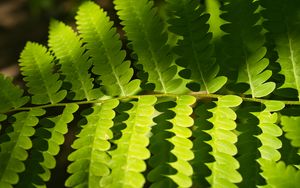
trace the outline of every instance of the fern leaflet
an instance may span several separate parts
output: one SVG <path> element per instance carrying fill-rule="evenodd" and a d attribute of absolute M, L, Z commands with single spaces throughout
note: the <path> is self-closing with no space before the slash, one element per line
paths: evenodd
<path fill-rule="evenodd" d="M 289 165 L 285 165 L 285 163 L 281 161 L 277 163 L 269 161 L 266 165 L 265 163 L 265 169 L 263 173 L 262 174 L 265 178 L 267 182 L 266 188 L 272 187 L 281 188 L 295 188 L 299 186 L 300 182 L 300 171 L 295 169 L 293 166 Z"/>
<path fill-rule="evenodd" d="M 208 177 L 211 173 L 210 169 L 204 164 L 211 162 L 215 161 L 214 160 L 213 156 L 209 154 L 212 150 L 212 147 L 207 143 L 211 138 L 211 136 L 204 130 L 208 130 L 211 129 L 213 125 L 207 120 L 213 115 L 207 110 L 209 109 L 212 102 L 211 102 L 207 104 L 203 103 L 199 103 L 195 109 L 194 108 L 194 112 L 196 116 L 194 124 L 193 133 L 193 137 L 195 138 L 193 141 L 193 151 L 195 156 L 191 163 L 193 167 L 194 171 L 193 178 L 193 186 L 198 187 L 209 187 L 210 185 L 206 179 L 205 177 Z"/>
<path fill-rule="evenodd" d="M 265 103 L 266 108 L 261 112 L 257 113 L 252 113 L 257 116 L 259 120 L 259 127 L 262 131 L 262 132 L 258 137 L 263 145 L 259 148 L 259 150 L 261 154 L 261 158 L 258 160 L 261 165 L 263 165 L 265 161 L 277 161 L 281 158 L 279 151 L 277 151 L 282 145 L 281 141 L 276 137 L 278 137 L 282 134 L 282 130 L 274 123 L 276 123 L 278 119 L 278 114 L 275 112 L 284 108 L 284 104 L 282 102 L 278 101 L 271 101 L 267 103 Z"/>
<path fill-rule="evenodd" d="M 237 114 L 237 120 L 238 124 L 236 129 L 238 133 L 238 138 L 237 147 L 238 151 L 237 155 L 237 159 L 240 164 L 240 168 L 238 170 L 244 180 L 236 185 L 239 187 L 256 187 L 259 185 L 263 185 L 265 181 L 264 180 L 260 173 L 261 171 L 260 166 L 257 160 L 261 157 L 261 155 L 258 149 L 261 145 L 261 143 L 258 137 L 262 132 L 258 125 L 259 124 L 259 120 L 256 116 L 252 114 L 254 110 L 255 111 L 260 111 L 261 109 L 255 105 L 248 103 L 244 103 L 244 107 L 239 108 L 236 112 Z"/>
<path fill-rule="evenodd" d="M 208 33 L 209 27 L 207 23 L 209 17 L 207 14 L 203 14 L 204 11 L 199 7 L 199 3 L 195 0 L 182 1 L 180 0 L 168 0 L 170 11 L 173 13 L 175 18 L 169 20 L 170 25 L 169 29 L 176 34 L 183 37 L 183 39 L 178 41 L 178 46 L 176 46 L 174 50 L 180 56 L 176 61 L 177 64 L 186 68 L 185 70 L 181 71 L 183 75 L 185 71 L 191 71 L 190 79 L 193 81 L 193 85 L 189 84 L 191 89 L 197 91 L 205 91 L 208 93 L 213 93 L 219 90 L 227 82 L 227 78 L 223 76 L 216 77 L 219 71 L 219 66 L 215 64 L 215 60 L 213 57 L 214 49 L 213 51 L 213 46 L 209 43 L 212 37 L 212 33 Z"/>
<path fill-rule="evenodd" d="M 176 103 L 172 101 L 167 100 L 163 100 L 156 103 L 155 108 L 158 112 L 158 115 L 152 120 L 156 123 L 152 129 L 152 134 L 150 141 L 149 149 L 152 155 L 148 162 L 148 164 L 150 167 L 149 173 L 147 175 L 147 179 L 151 184 L 150 188 L 169 187 L 176 187 L 176 183 L 168 176 L 175 175 L 177 171 L 169 164 L 176 161 L 176 157 L 174 155 L 171 151 L 173 148 L 172 144 L 167 139 L 171 139 L 175 134 L 168 130 L 172 129 L 173 124 L 170 122 L 175 116 L 174 112 L 170 109 L 176 107 Z"/>
<path fill-rule="evenodd" d="M 0 76 L 0 188 L 54 187 L 125 188 L 219 187 L 223 188 L 242 187 L 298 187 L 300 176 L 300 128 L 299 62 L 299 23 L 300 3 L 296 0 L 290 0 L 283 3 L 278 0 L 168 0 L 164 1 L 144 0 L 115 0 L 115 9 L 124 27 L 114 26 L 107 13 L 94 2 L 85 2 L 80 6 L 76 18 L 77 29 L 58 21 L 51 21 L 48 48 L 29 41 L 20 56 L 21 73 L 26 84 L 24 92 L 4 76 Z M 60 145 L 68 145 L 69 139 L 74 139 L 70 155 L 60 149 Z M 66 178 L 56 171 L 69 161 L 67 171 L 70 175 Z M 73 127 L 68 133 L 68 125 L 80 124 Z"/>
<path fill-rule="evenodd" d="M 12 188 L 14 184 L 18 183 L 19 179 L 18 173 L 23 172 L 25 169 L 24 161 L 27 159 L 28 155 L 27 151 L 32 147 L 32 142 L 30 137 L 34 135 L 35 131 L 33 127 L 37 125 L 40 120 L 36 117 L 42 115 L 46 112 L 41 109 L 37 109 L 26 112 L 20 112 L 14 115 L 15 120 L 12 126 L 7 128 L 6 131 L 7 133 L 1 137 L 1 141 L 0 150 L 1 150 L 0 157 L 0 188 Z"/>
<path fill-rule="evenodd" d="M 151 127 L 153 123 L 151 118 L 154 112 L 154 108 L 153 105 L 156 101 L 156 97 L 148 96 L 144 96 L 139 98 L 137 102 L 132 102 L 133 106 L 128 112 L 129 118 L 125 121 L 126 127 L 122 132 L 121 138 L 116 141 L 117 147 L 116 149 L 110 152 L 110 154 L 112 157 L 109 165 L 112 171 L 110 175 L 103 178 L 100 183 L 102 187 L 112 188 L 125 187 L 129 187 L 133 188 L 142 187 L 145 183 L 145 179 L 141 173 L 146 170 L 146 165 L 144 161 L 150 157 L 150 153 L 147 148 L 149 141 Z"/>
<path fill-rule="evenodd" d="M 113 135 L 110 129 L 113 125 L 112 119 L 114 118 L 115 114 L 113 110 L 120 102 L 117 100 L 111 100 L 104 103 L 93 107 L 91 113 L 85 115 L 87 122 L 83 127 L 76 140 L 72 145 L 73 148 L 76 149 L 73 153 L 69 155 L 68 159 L 73 162 L 68 166 L 68 172 L 72 174 L 67 180 L 65 184 L 68 187 L 86 187 L 95 188 L 100 187 L 100 181 L 101 177 L 109 175 L 109 166 L 108 168 L 110 158 L 107 152 L 110 148 L 110 144 L 109 139 L 111 139 Z"/>
<path fill-rule="evenodd" d="M 24 105 L 29 101 L 29 97 L 28 96 L 24 97 L 22 97 L 23 93 L 23 90 L 14 85 L 11 81 L 0 74 L 0 83 L 1 87 L 0 92 L 0 113 L 4 113 L 13 108 L 15 109 L 20 107 Z"/>
<path fill-rule="evenodd" d="M 299 50 L 300 40 L 298 34 L 300 31 L 300 19 L 298 15 L 299 11 L 300 2 L 296 0 L 290 0 L 284 3 L 279 0 L 261 0 L 260 2 L 265 9 L 263 12 L 263 14 L 266 19 L 264 25 L 271 34 L 272 38 L 275 42 L 275 48 L 278 53 L 279 58 L 278 61 L 281 67 L 280 73 L 284 75 L 285 79 L 283 84 L 279 88 L 291 88 L 296 89 L 298 93 L 298 98 L 300 102 L 300 63 L 299 56 L 300 52 Z M 290 92 L 286 95 L 289 96 Z"/>
<path fill-rule="evenodd" d="M 140 80 L 134 80 L 130 81 L 133 75 L 133 70 L 130 66 L 130 62 L 124 60 L 126 54 L 124 50 L 120 50 L 121 48 L 121 41 L 119 40 L 119 36 L 116 32 L 116 28 L 112 27 L 114 22 L 109 21 L 109 18 L 103 10 L 99 8 L 99 6 L 91 2 L 87 2 L 80 7 L 76 18 L 79 32 L 83 40 L 86 44 L 87 52 L 92 59 L 94 65 L 93 70 L 93 74 L 100 75 L 101 83 L 105 88 L 104 89 L 109 96 L 126 96 L 134 94 L 139 88 Z"/>
<path fill-rule="evenodd" d="M 53 169 L 56 165 L 56 161 L 54 157 L 57 155 L 60 149 L 59 146 L 64 143 L 64 134 L 66 134 L 68 130 L 67 124 L 73 120 L 73 113 L 77 111 L 79 105 L 71 104 L 66 106 L 61 115 L 52 118 L 42 119 L 40 123 L 42 125 L 36 131 L 36 138 L 32 140 L 33 144 L 32 149 L 30 153 L 30 157 L 25 163 L 26 169 L 20 176 L 20 180 L 17 186 L 21 188 L 24 187 L 46 187 L 45 182 L 49 181 L 51 174 L 50 169 Z"/>
<path fill-rule="evenodd" d="M 131 42 L 134 51 L 138 57 L 138 63 L 142 65 L 145 72 L 148 73 L 148 82 L 155 84 L 155 91 L 166 93 L 170 93 L 178 89 L 178 85 L 181 85 L 182 80 L 176 77 L 177 71 L 177 67 L 172 64 L 173 60 L 173 56 L 170 51 L 170 47 L 166 45 L 168 38 L 167 34 L 163 30 L 164 28 L 162 22 L 158 16 L 156 9 L 153 8 L 153 1 L 143 0 L 135 1 L 137 0 L 114 0 L 115 7 L 118 11 L 117 13 L 122 21 L 126 35 Z"/>
<path fill-rule="evenodd" d="M 291 142 L 292 146 L 293 146 L 299 149 L 299 156 L 300 154 L 300 118 L 296 116 L 297 117 L 293 117 L 283 116 L 281 118 L 281 125 L 284 127 L 282 128 L 285 133 L 285 137 L 292 141 Z"/>
<path fill-rule="evenodd" d="M 192 180 L 191 175 L 192 177 L 193 171 L 192 166 L 187 162 L 194 158 L 194 155 L 192 151 L 193 143 L 187 138 L 191 137 L 192 133 L 189 128 L 193 125 L 194 121 L 190 116 L 194 110 L 189 106 L 195 103 L 195 98 L 191 96 L 180 96 L 176 101 L 177 105 L 172 110 L 177 115 L 169 121 L 173 124 L 173 127 L 167 131 L 174 133 L 174 136 L 168 139 L 167 140 L 175 147 L 170 151 L 178 159 L 174 162 L 169 163 L 170 166 L 177 170 L 177 174 L 172 175 L 167 176 L 172 179 L 179 187 L 192 187 Z"/>
<path fill-rule="evenodd" d="M 66 76 L 65 81 L 71 83 L 71 89 L 72 93 L 68 97 L 74 100 L 80 100 L 85 99 L 90 100 L 95 99 L 101 96 L 101 93 L 99 89 L 93 89 L 93 80 L 88 72 L 88 70 L 92 64 L 90 60 L 88 60 L 88 56 L 85 52 L 85 47 L 82 47 L 82 42 L 75 32 L 68 26 L 61 22 L 56 21 L 52 21 L 50 27 L 49 40 L 49 44 L 50 48 L 55 54 L 55 55 L 59 60 L 61 67 L 62 74 Z"/>
<path fill-rule="evenodd" d="M 250 0 L 240 1 L 230 0 L 226 0 L 226 3 L 223 8 L 225 12 L 220 16 L 225 20 L 230 22 L 230 23 L 222 25 L 222 29 L 228 34 L 223 37 L 225 52 L 229 57 L 227 58 L 226 63 L 222 66 L 230 66 L 232 70 L 229 70 L 228 76 L 237 81 L 237 83 L 247 83 L 250 88 L 243 93 L 250 95 L 254 98 L 263 97 L 271 93 L 275 88 L 275 83 L 266 81 L 271 77 L 272 73 L 270 70 L 265 70 L 269 64 L 269 60 L 263 57 L 266 55 L 266 49 L 263 45 L 265 41 L 262 32 L 262 26 L 257 24 L 260 18 L 259 13 L 256 13 L 258 6 L 258 2 Z M 232 78 L 236 73 L 238 74 L 236 78 Z"/>
<path fill-rule="evenodd" d="M 216 107 L 209 110 L 214 115 L 207 120 L 215 126 L 209 130 L 205 130 L 213 139 L 206 142 L 212 147 L 212 151 L 209 153 L 215 158 L 215 162 L 207 163 L 207 165 L 210 169 L 212 173 L 207 179 L 211 186 L 212 187 L 238 187 L 233 183 L 237 183 L 242 181 L 242 176 L 238 173 L 239 163 L 233 156 L 237 154 L 237 147 L 233 144 L 237 142 L 237 135 L 233 131 L 236 127 L 235 118 L 236 120 L 236 113 L 230 108 L 238 106 L 242 103 L 242 99 L 240 97 L 232 95 L 226 95 L 228 96 L 219 97 L 216 103 Z"/>
<path fill-rule="evenodd" d="M 28 42 L 25 47 L 21 54 L 20 61 L 21 70 L 24 77 L 25 76 L 24 80 L 27 81 L 27 85 L 29 88 L 29 93 L 33 94 L 32 99 L 32 103 L 35 104 L 57 103 L 64 99 L 67 94 L 65 90 L 58 91 L 62 84 L 62 80 L 58 80 L 60 76 L 56 73 L 52 74 L 54 66 L 53 62 L 54 58 L 47 50 L 45 47 L 35 43 Z"/>

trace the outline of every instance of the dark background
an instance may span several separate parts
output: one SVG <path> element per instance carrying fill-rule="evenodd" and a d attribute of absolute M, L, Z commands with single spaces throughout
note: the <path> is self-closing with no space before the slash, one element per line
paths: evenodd
<path fill-rule="evenodd" d="M 85 0 L 0 0 L 0 72 L 8 76 L 14 77 L 16 82 L 20 76 L 19 75 L 18 60 L 19 56 L 27 41 L 34 41 L 46 45 L 47 43 L 49 21 L 54 18 L 64 22 L 70 25 L 74 25 L 74 16 L 76 13 L 78 6 Z M 118 21 L 115 15 L 112 0 L 93 0 L 108 12 L 112 19 Z"/>

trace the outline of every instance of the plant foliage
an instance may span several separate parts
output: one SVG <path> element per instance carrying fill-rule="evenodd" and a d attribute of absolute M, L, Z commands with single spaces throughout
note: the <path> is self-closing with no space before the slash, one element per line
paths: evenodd
<path fill-rule="evenodd" d="M 20 70 L 25 82 L 24 88 L 14 85 L 10 79 L 0 74 L 0 188 L 25 187 L 47 187 L 57 175 L 53 170 L 62 158 L 70 162 L 65 170 L 69 175 L 61 187 L 119 188 L 202 187 L 228 188 L 237 187 L 299 187 L 300 181 L 300 37 L 300 6 L 297 0 L 282 1 L 276 0 L 208 0 L 201 4 L 198 0 L 166 0 L 159 10 L 153 0 L 113 0 L 125 36 L 120 35 L 107 13 L 96 3 L 87 1 L 79 7 L 76 17 L 76 30 L 60 21 L 52 20 L 50 24 L 48 45 L 44 46 L 33 42 L 28 42 L 20 56 Z M 60 156 L 62 145 L 73 148 L 70 153 Z M 74 144 L 68 144 L 71 138 Z"/>

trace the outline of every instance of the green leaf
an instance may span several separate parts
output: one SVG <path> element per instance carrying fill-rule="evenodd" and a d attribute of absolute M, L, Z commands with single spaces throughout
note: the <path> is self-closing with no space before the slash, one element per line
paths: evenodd
<path fill-rule="evenodd" d="M 238 96 L 232 95 L 224 95 L 226 96 L 219 97 L 218 100 L 217 104 L 221 106 L 228 107 L 234 107 L 238 106 L 242 103 L 242 99 Z M 232 117 L 232 119 L 235 119 L 235 117 Z M 225 114 L 228 115 L 228 114 L 229 113 Z"/>
<path fill-rule="evenodd" d="M 102 177 L 108 176 L 110 172 L 109 165 L 110 157 L 107 152 L 110 148 L 111 145 L 109 140 L 113 137 L 112 131 L 110 129 L 113 125 L 113 119 L 115 115 L 114 108 L 119 104 L 118 100 L 113 99 L 95 106 L 91 109 L 93 110 L 91 114 L 85 116 L 87 123 L 82 129 L 78 135 L 72 146 L 75 150 L 68 156 L 68 160 L 72 161 L 67 170 L 71 175 L 66 181 L 65 184 L 66 187 L 91 187 L 95 188 L 100 187 L 99 183 Z"/>
<path fill-rule="evenodd" d="M 0 122 L 4 121 L 5 119 L 6 121 L 7 116 L 3 114 L 0 114 Z"/>
<path fill-rule="evenodd" d="M 78 105 L 74 104 L 68 104 L 63 111 L 62 114 L 55 117 L 50 118 L 42 119 L 40 123 L 41 126 L 36 130 L 35 138 L 32 140 L 33 146 L 30 152 L 30 157 L 25 163 L 25 170 L 20 176 L 20 180 L 17 186 L 18 188 L 27 187 L 39 187 L 46 186 L 46 182 L 50 180 L 51 172 L 49 170 L 55 168 L 56 164 L 56 159 L 54 158 L 58 153 L 60 149 L 60 145 L 64 143 L 64 136 L 68 131 L 68 123 L 74 119 L 73 115 L 78 109 Z"/>
<path fill-rule="evenodd" d="M 147 175 L 147 179 L 151 184 L 150 188 L 169 187 L 175 187 L 179 186 L 168 176 L 175 175 L 177 171 L 169 164 L 176 161 L 175 155 L 171 152 L 172 148 L 172 143 L 167 139 L 171 139 L 175 134 L 169 131 L 172 127 L 171 119 L 174 118 L 174 112 L 170 110 L 172 107 L 176 107 L 176 103 L 172 101 L 168 98 L 158 101 L 154 108 L 158 111 L 158 114 L 153 120 L 156 124 L 152 127 L 149 150 L 151 151 L 151 157 L 149 160 L 148 165 L 151 170 Z M 183 133 L 180 135 L 185 135 L 186 137 L 190 136 L 190 131 L 182 131 L 179 127 L 176 131 Z"/>
<path fill-rule="evenodd" d="M 174 133 L 173 137 L 167 139 L 174 147 L 170 152 L 175 156 L 177 160 L 168 164 L 176 170 L 177 170 L 177 173 L 173 175 L 168 175 L 168 177 L 172 179 L 179 187 L 192 187 L 192 180 L 191 176 L 193 175 L 193 169 L 189 162 L 191 160 L 195 157 L 192 151 L 193 143 L 188 139 L 193 135 L 189 127 L 193 126 L 194 122 L 190 116 L 193 111 L 190 105 L 194 104 L 196 100 L 193 96 L 180 96 L 176 101 L 176 106 L 172 110 L 176 114 L 174 118 L 170 120 L 173 126 L 167 131 Z"/>
<path fill-rule="evenodd" d="M 122 130 L 122 134 L 121 138 L 116 141 L 117 147 L 116 149 L 110 152 L 110 154 L 112 157 L 109 166 L 111 169 L 111 173 L 107 176 L 102 178 L 100 184 L 103 187 L 112 188 L 116 188 L 125 186 L 134 188 L 141 187 L 145 184 L 145 179 L 141 173 L 146 170 L 145 160 L 150 157 L 150 153 L 147 147 L 149 143 L 150 131 L 153 124 L 152 120 L 152 116 L 154 112 L 154 108 L 153 106 L 156 101 L 156 97 L 150 96 L 144 96 L 139 98 L 137 102 L 132 102 L 133 106 L 128 112 L 129 117 L 124 123 L 126 124 L 126 128 Z"/>
<path fill-rule="evenodd" d="M 205 130 L 212 129 L 212 124 L 207 120 L 211 117 L 211 113 L 207 110 L 210 108 L 211 103 L 202 103 L 200 102 L 194 110 L 195 117 L 193 131 L 193 137 L 195 138 L 193 141 L 193 149 L 195 157 L 191 162 L 192 165 L 194 170 L 193 179 L 193 186 L 198 187 L 210 187 L 210 185 L 206 179 L 211 173 L 210 169 L 204 164 L 211 162 L 215 161 L 214 160 L 213 156 L 209 154 L 212 149 L 208 143 L 206 142 L 212 139 L 211 138 L 210 135 L 205 132 Z"/>
<path fill-rule="evenodd" d="M 28 96 L 24 96 L 23 98 L 23 90 L 14 85 L 13 85 L 11 81 L 0 74 L 0 83 L 1 87 L 0 92 L 0 112 L 2 112 L 4 113 L 8 111 L 13 108 L 15 109 L 20 107 L 24 105 L 29 101 L 29 97 Z"/>
<path fill-rule="evenodd" d="M 260 166 L 257 160 L 261 157 L 260 153 L 258 148 L 261 144 L 260 140 L 256 137 L 262 132 L 259 126 L 256 126 L 260 123 L 256 116 L 252 114 L 253 111 L 256 107 L 256 105 L 249 103 L 245 103 L 243 108 L 241 107 L 236 111 L 237 115 L 237 126 L 236 130 L 238 133 L 238 141 L 236 145 L 238 150 L 237 159 L 240 165 L 238 172 L 242 175 L 243 181 L 237 184 L 238 187 L 257 187 L 265 182 L 263 178 L 260 174 L 261 170 Z"/>
<path fill-rule="evenodd" d="M 173 61 L 173 56 L 170 51 L 171 51 L 170 47 L 166 44 L 168 37 L 164 30 L 164 26 L 161 20 L 158 16 L 156 9 L 153 8 L 153 1 L 143 0 L 136 1 L 134 0 L 115 0 L 114 2 L 117 13 L 122 21 L 121 24 L 124 25 L 124 30 L 133 48 L 134 53 L 138 56 L 138 64 L 142 65 L 144 70 L 148 75 L 147 82 L 155 84 L 155 91 L 166 93 L 170 93 L 178 88 L 178 86 L 182 84 L 182 79 L 176 78 L 177 70 L 176 65 L 172 65 Z"/>
<path fill-rule="evenodd" d="M 244 82 L 249 84 L 250 86 L 249 90 L 246 91 L 245 94 L 250 94 L 254 97 L 256 98 L 263 97 L 271 93 L 275 88 L 275 83 L 271 82 L 265 82 L 271 77 L 272 73 L 270 70 L 264 70 L 268 65 L 269 64 L 267 59 L 263 58 L 264 57 L 266 53 L 266 49 L 262 47 L 262 48 L 257 49 L 252 55 L 245 60 L 246 62 L 245 64 L 240 70 L 237 82 Z"/>
<path fill-rule="evenodd" d="M 285 137 L 289 139 L 291 141 L 291 145 L 300 149 L 300 117 L 296 116 L 295 117 L 291 116 L 282 116 L 281 119 L 281 125 L 283 126 L 282 128 L 285 133 Z"/>
<path fill-rule="evenodd" d="M 237 187 L 234 183 L 238 183 L 242 181 L 242 177 L 237 170 L 239 167 L 239 163 L 233 156 L 237 154 L 237 149 L 235 145 L 234 145 L 237 141 L 237 135 L 233 132 L 236 128 L 236 124 L 234 120 L 236 119 L 236 114 L 230 107 L 238 106 L 242 102 L 241 98 L 237 96 L 230 95 L 228 96 L 219 97 L 215 104 L 217 106 L 209 110 L 212 114 L 212 117 L 207 120 L 213 124 L 213 128 L 204 131 L 208 134 L 213 138 L 205 143 L 209 144 L 212 148 L 212 151 L 209 153 L 215 158 L 215 162 L 205 163 L 211 171 L 211 175 L 206 178 L 212 187 L 218 187 L 222 186 L 227 187 Z"/>
<path fill-rule="evenodd" d="M 13 130 L 8 128 L 6 134 L 0 137 L 8 136 L 10 139 L 5 141 L 0 144 L 0 162 L 1 160 L 0 167 L 0 187 L 7 188 L 11 188 L 18 183 L 19 179 L 18 173 L 23 172 L 25 169 L 24 161 L 28 158 L 28 154 L 26 150 L 32 149 L 32 142 L 30 137 L 34 135 L 35 131 L 33 127 L 37 125 L 39 120 L 37 117 L 42 115 L 46 112 L 41 109 L 36 109 L 26 112 L 20 112 L 14 115 L 15 120 L 12 126 Z"/>
<path fill-rule="evenodd" d="M 50 102 L 52 104 L 57 103 L 64 99 L 67 94 L 65 90 L 58 91 L 61 88 L 62 82 L 59 78 L 59 74 L 53 72 L 54 66 L 53 62 L 54 58 L 47 50 L 44 46 L 34 43 L 28 42 L 25 47 L 21 55 L 20 60 L 21 72 L 23 76 L 25 76 L 24 80 L 26 81 L 29 89 L 28 92 L 33 95 L 32 100 L 32 104 L 45 104 Z"/>
<path fill-rule="evenodd" d="M 263 111 L 259 112 L 253 112 L 252 114 L 256 116 L 257 117 L 259 121 L 259 125 L 258 125 L 262 132 L 261 134 L 256 137 L 261 141 L 261 145 L 259 148 L 260 154 L 261 152 L 261 157 L 258 161 L 262 167 L 263 166 L 269 161 L 273 161 L 274 162 L 278 161 L 281 157 L 280 152 L 277 150 L 282 147 L 282 143 L 278 137 L 282 135 L 282 131 L 278 125 L 276 125 L 276 124 L 278 120 L 278 114 L 275 112 L 282 109 L 281 108 L 283 107 L 282 103 L 278 102 L 274 102 L 270 101 L 270 102 L 265 103 L 266 107 Z"/>
<path fill-rule="evenodd" d="M 300 182 L 300 171 L 295 169 L 293 166 L 289 165 L 285 165 L 285 163 L 281 161 L 277 163 L 273 162 L 268 162 L 263 168 L 264 170 L 262 174 L 265 179 L 266 179 L 267 185 L 267 186 L 279 188 L 295 188 L 299 186 Z"/>
<path fill-rule="evenodd" d="M 87 54 L 92 57 L 93 66 L 93 74 L 100 75 L 101 83 L 105 88 L 104 89 L 108 95 L 113 96 L 126 96 L 135 93 L 139 88 L 140 80 L 134 80 L 130 81 L 133 75 L 133 70 L 130 66 L 130 61 L 124 61 L 126 54 L 125 50 L 121 50 L 122 45 L 116 30 L 113 26 L 113 22 L 109 20 L 109 18 L 106 13 L 96 4 L 91 2 L 87 2 L 80 6 L 80 7 L 76 17 L 79 33 L 83 40 L 86 44 L 86 48 L 88 49 Z"/>
<path fill-rule="evenodd" d="M 220 9 L 221 5 L 221 2 L 218 0 L 206 0 L 205 3 L 205 11 L 210 15 L 210 19 L 208 21 L 210 27 L 209 30 L 213 35 L 213 40 L 219 40 L 224 34 L 224 33 L 220 28 L 223 23 L 224 25 L 224 20 L 221 19 L 220 16 L 222 12 Z"/>
<path fill-rule="evenodd" d="M 280 72 L 285 78 L 283 83 L 279 88 L 292 88 L 298 91 L 298 99 L 300 102 L 300 62 L 299 58 L 300 52 L 299 47 L 300 43 L 300 39 L 298 34 L 300 31 L 300 25 L 299 23 L 300 19 L 298 15 L 299 11 L 300 2 L 296 0 L 291 0 L 283 4 L 280 0 L 261 0 L 261 4 L 265 9 L 262 11 L 263 15 L 266 19 L 264 25 L 270 33 L 275 44 L 275 49 L 278 54 L 278 62 L 281 67 Z"/>
<path fill-rule="evenodd" d="M 257 24 L 261 16 L 257 13 L 258 7 L 258 1 L 246 0 L 243 1 L 227 0 L 223 8 L 225 12 L 220 16 L 225 20 L 229 22 L 229 23 L 222 25 L 221 29 L 227 33 L 223 38 L 223 46 L 225 54 L 227 57 L 223 63 L 221 68 L 223 68 L 227 75 L 231 78 L 233 82 L 241 83 L 245 83 L 249 85 L 248 90 L 244 91 L 245 94 L 250 95 L 254 98 L 260 98 L 269 95 L 275 88 L 275 83 L 267 81 L 273 73 L 269 70 L 266 69 L 270 62 L 265 57 L 267 51 L 265 47 L 263 47 L 265 40 L 262 31 L 262 27 Z"/>
<path fill-rule="evenodd" d="M 68 97 L 74 100 L 80 100 L 85 99 L 90 100 L 98 98 L 102 95 L 99 89 L 93 89 L 93 80 L 88 72 L 89 68 L 91 67 L 92 63 L 88 58 L 90 57 L 85 53 L 85 49 L 82 42 L 75 32 L 73 31 L 71 27 L 65 25 L 64 23 L 53 20 L 50 25 L 49 38 L 48 42 L 51 49 L 59 60 L 59 64 L 61 64 L 61 70 L 62 74 L 66 76 L 65 81 L 71 84 L 71 88 L 72 94 Z"/>
<path fill-rule="evenodd" d="M 263 103 L 266 107 L 266 109 L 264 110 L 271 111 L 279 111 L 283 109 L 284 109 L 285 105 L 284 102 L 280 101 L 274 101 L 276 100 L 272 101 L 271 100 L 267 101 Z"/>
<path fill-rule="evenodd" d="M 0 114 L 0 132 L 2 127 L 1 122 L 5 120 L 6 120 L 7 116 L 3 114 Z"/>
<path fill-rule="evenodd" d="M 199 90 L 204 91 L 208 93 L 213 93 L 217 91 L 226 84 L 227 78 L 223 76 L 217 76 L 219 70 L 219 66 L 215 64 L 215 60 L 213 56 L 213 46 L 209 43 L 212 37 L 211 33 L 208 33 L 209 27 L 207 23 L 209 17 L 207 14 L 203 14 L 204 10 L 199 6 L 199 2 L 195 0 L 187 0 L 183 1 L 179 0 L 170 0 L 166 2 L 168 2 L 171 15 L 169 30 L 174 33 L 182 37 L 182 39 L 178 40 L 177 46 L 175 48 L 175 52 L 179 57 L 176 61 L 177 64 L 186 68 L 186 69 L 191 71 L 191 75 L 189 79 L 196 83 L 200 84 Z"/>

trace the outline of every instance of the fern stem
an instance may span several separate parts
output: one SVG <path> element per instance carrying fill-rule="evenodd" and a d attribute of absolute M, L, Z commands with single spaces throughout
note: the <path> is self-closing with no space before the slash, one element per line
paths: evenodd
<path fill-rule="evenodd" d="M 54 104 L 50 104 L 37 106 L 29 107 L 23 107 L 10 110 L 5 113 L 9 113 L 19 111 L 26 111 L 34 109 L 41 109 L 55 107 L 63 107 L 70 104 L 75 104 L 80 105 L 91 104 L 104 103 L 104 102 L 117 99 L 118 100 L 138 99 L 140 97 L 146 95 L 136 95 L 132 96 L 122 96 L 111 99 L 104 99 L 85 101 L 78 101 L 62 103 Z M 209 94 L 205 93 L 193 92 L 189 94 L 172 94 L 168 93 L 162 94 L 164 93 L 154 94 L 148 94 L 148 96 L 163 97 L 167 97 L 176 98 L 180 96 L 187 95 L 193 96 L 197 98 L 197 100 L 206 99 L 215 99 L 223 96 L 225 95 L 217 94 Z M 244 101 L 255 102 L 260 103 L 264 103 L 268 101 L 278 101 L 276 100 L 264 99 L 252 98 L 240 96 L 243 100 Z M 300 101 L 290 101 L 282 100 L 284 101 L 280 101 L 286 105 L 300 105 Z"/>

